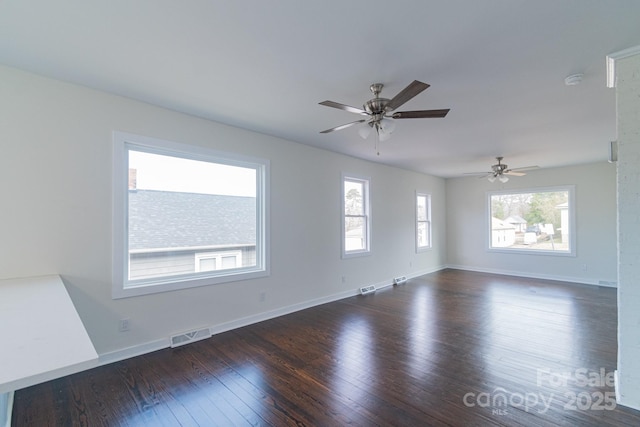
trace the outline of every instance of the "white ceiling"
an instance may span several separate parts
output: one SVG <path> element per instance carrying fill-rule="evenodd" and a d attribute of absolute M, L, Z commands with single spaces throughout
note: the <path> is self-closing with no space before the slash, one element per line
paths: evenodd
<path fill-rule="evenodd" d="M 499 154 L 511 168 L 538 165 L 543 168 L 607 160 L 608 141 L 616 139 L 615 91 L 606 87 L 605 55 L 640 44 L 640 0 L 445 0 L 433 1 L 327 0 L 314 2 L 295 0 L 113 0 L 105 1 L 69 0 L 0 0 L 0 63 L 240 127 L 361 158 L 444 177 L 488 170 Z M 382 143 L 377 157 L 372 139 L 362 140 L 354 127 L 327 134 L 318 131 L 359 119 L 355 114 L 318 105 L 319 101 L 330 100 L 358 107 L 372 97 L 368 85 L 379 81 L 385 85 L 382 95 L 389 99 L 416 78 L 432 86 L 397 110 L 452 108 L 447 118 L 399 120 L 391 140 Z M 584 82 L 575 86 L 564 85 L 566 75 L 584 73 Z"/>

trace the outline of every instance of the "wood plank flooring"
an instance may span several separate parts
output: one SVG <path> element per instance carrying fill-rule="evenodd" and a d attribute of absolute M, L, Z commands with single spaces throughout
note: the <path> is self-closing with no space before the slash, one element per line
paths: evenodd
<path fill-rule="evenodd" d="M 616 363 L 616 289 L 452 270 L 445 270 L 364 296 L 352 297 L 218 335 L 209 339 L 174 349 L 166 349 L 17 391 L 11 426 L 359 426 L 640 426 L 640 412 L 615 405 L 610 379 Z"/>

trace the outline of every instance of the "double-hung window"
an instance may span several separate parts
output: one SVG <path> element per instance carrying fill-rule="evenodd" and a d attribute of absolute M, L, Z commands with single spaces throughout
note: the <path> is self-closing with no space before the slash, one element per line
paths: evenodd
<path fill-rule="evenodd" d="M 343 215 L 342 226 L 342 256 L 344 257 L 367 255 L 370 251 L 370 218 L 369 195 L 369 178 L 358 177 L 350 175 L 343 175 L 342 180 L 342 211 Z"/>
<path fill-rule="evenodd" d="M 416 251 L 419 252 L 431 248 L 431 197 L 429 194 L 417 192 L 416 195 Z"/>
<path fill-rule="evenodd" d="M 114 132 L 114 229 L 113 258 L 114 266 L 113 297 L 118 298 L 268 276 L 268 187 L 269 165 L 267 160 L 129 134 Z"/>

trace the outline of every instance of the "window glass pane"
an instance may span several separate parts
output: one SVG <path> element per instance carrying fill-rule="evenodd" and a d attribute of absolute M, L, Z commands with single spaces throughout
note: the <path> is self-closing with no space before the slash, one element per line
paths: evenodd
<path fill-rule="evenodd" d="M 222 259 L 222 264 L 221 268 L 224 269 L 235 268 L 236 266 L 236 256 L 223 256 Z"/>
<path fill-rule="evenodd" d="M 427 200 L 426 196 L 418 196 L 417 199 L 417 216 L 419 221 L 425 221 L 428 219 L 427 214 Z"/>
<path fill-rule="evenodd" d="M 345 217 L 345 251 L 362 250 L 366 249 L 366 231 L 364 217 Z"/>
<path fill-rule="evenodd" d="M 363 190 L 364 186 L 362 182 L 357 182 L 345 180 L 344 184 L 345 188 L 345 214 L 350 215 L 364 215 L 364 204 L 363 202 L 364 192 Z"/>
<path fill-rule="evenodd" d="M 431 247 L 431 213 L 430 209 L 431 197 L 429 194 L 421 193 L 416 193 L 416 250 L 419 251 L 425 250 Z"/>
<path fill-rule="evenodd" d="M 214 258 L 202 258 L 199 260 L 200 264 L 200 271 L 212 271 L 216 270 L 216 259 Z"/>
<path fill-rule="evenodd" d="M 571 231 L 573 226 L 570 213 L 573 208 L 570 204 L 571 199 L 569 190 L 546 191 L 494 194 L 490 194 L 490 247 L 495 248 L 531 251 L 562 252 L 567 253 L 571 252 Z"/>
<path fill-rule="evenodd" d="M 220 265 L 223 269 L 256 266 L 257 225 L 258 221 L 256 194 L 256 169 L 140 151 L 129 149 L 128 221 L 129 281 L 197 273 L 193 260 L 196 253 L 208 250 L 242 249 L 249 254 L 244 265 L 236 265 L 236 257 L 223 258 Z M 200 259 L 200 272 L 216 270 L 216 258 Z"/>
<path fill-rule="evenodd" d="M 343 243 L 342 246 L 342 257 L 361 256 L 366 255 L 370 253 L 370 233 L 369 178 L 349 177 L 343 175 L 343 194 L 342 199 L 343 223 L 341 227 Z"/>
<path fill-rule="evenodd" d="M 418 246 L 421 247 L 425 247 L 429 245 L 428 227 L 428 223 L 424 222 L 419 222 L 418 225 Z"/>

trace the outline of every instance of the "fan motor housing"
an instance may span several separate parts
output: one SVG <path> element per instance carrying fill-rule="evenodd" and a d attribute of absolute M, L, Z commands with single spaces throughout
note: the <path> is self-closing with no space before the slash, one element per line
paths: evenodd
<path fill-rule="evenodd" d="M 363 109 L 370 114 L 380 114 L 384 112 L 386 107 L 390 100 L 385 98 L 375 98 L 368 101 L 363 105 Z"/>
<path fill-rule="evenodd" d="M 497 165 L 493 165 L 492 168 L 495 173 L 500 174 L 506 169 L 507 169 L 507 165 L 505 164 L 495 164 Z"/>

